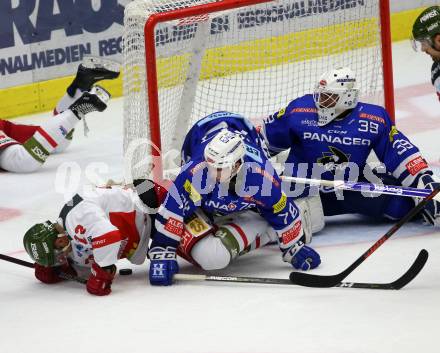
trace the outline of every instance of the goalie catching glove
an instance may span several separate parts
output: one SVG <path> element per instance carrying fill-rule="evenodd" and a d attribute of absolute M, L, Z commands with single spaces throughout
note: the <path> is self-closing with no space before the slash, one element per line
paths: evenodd
<path fill-rule="evenodd" d="M 421 213 L 425 221 L 435 226 L 440 226 L 440 202 L 435 199 L 431 199 L 427 204 Z M 427 189 L 433 191 L 440 187 L 440 181 L 436 177 L 429 174 L 423 174 L 420 178 L 418 184 L 418 188 Z M 417 198 L 415 199 L 416 205 L 420 203 L 422 199 Z"/>

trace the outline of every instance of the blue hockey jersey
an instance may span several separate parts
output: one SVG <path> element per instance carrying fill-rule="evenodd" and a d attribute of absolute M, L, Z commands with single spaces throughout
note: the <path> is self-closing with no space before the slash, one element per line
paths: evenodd
<path fill-rule="evenodd" d="M 337 174 L 338 178 L 354 180 L 361 178 L 369 180 L 368 175 L 363 175 L 369 153 L 373 150 L 384 166 L 402 186 L 417 186 L 418 175 L 430 170 L 427 163 L 416 146 L 410 142 L 406 136 L 397 130 L 385 109 L 379 106 L 365 103 L 360 103 L 340 119 L 336 119 L 324 126 L 318 126 L 318 114 L 312 95 L 308 94 L 290 102 L 286 108 L 277 112 L 266 119 L 264 125 L 264 132 L 271 155 L 291 148 L 286 163 L 285 175 L 333 180 Z"/>
<path fill-rule="evenodd" d="M 253 210 L 261 215 L 277 233 L 281 250 L 288 249 L 301 238 L 302 230 L 299 210 L 291 199 L 282 191 L 280 179 L 268 160 L 262 147 L 262 141 L 253 125 L 241 116 L 226 112 L 219 112 L 210 115 L 199 121 L 189 132 L 183 144 L 182 153 L 185 163 L 169 191 L 164 202 L 160 207 L 155 221 L 156 233 L 153 238 L 153 246 L 177 246 L 183 237 L 184 220 L 200 208 L 209 216 L 222 215 L 248 210 Z M 245 147 L 244 163 L 234 182 L 221 184 L 209 177 L 203 156 L 204 146 L 223 128 L 241 134 Z"/>

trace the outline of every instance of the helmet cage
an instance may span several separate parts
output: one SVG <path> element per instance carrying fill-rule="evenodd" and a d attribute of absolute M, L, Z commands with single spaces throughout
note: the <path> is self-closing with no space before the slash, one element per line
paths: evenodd
<path fill-rule="evenodd" d="M 323 75 L 315 87 L 313 97 L 318 113 L 318 126 L 323 126 L 329 123 L 336 118 L 346 110 L 355 108 L 358 102 L 359 94 L 359 90 L 356 86 L 356 80 L 352 71 L 347 68 L 339 68 Z"/>

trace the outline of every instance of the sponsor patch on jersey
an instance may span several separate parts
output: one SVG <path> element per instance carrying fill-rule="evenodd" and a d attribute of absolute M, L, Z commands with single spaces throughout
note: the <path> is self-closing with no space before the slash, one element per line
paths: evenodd
<path fill-rule="evenodd" d="M 184 223 L 172 217 L 170 217 L 167 221 L 164 228 L 169 232 L 176 235 L 180 236 L 184 227 Z"/>
<path fill-rule="evenodd" d="M 188 193 L 191 200 L 195 203 L 200 201 L 201 200 L 201 196 L 197 191 L 189 180 L 186 180 L 184 184 L 184 188 Z"/>
<path fill-rule="evenodd" d="M 342 136 L 338 136 L 328 135 L 321 133 L 313 132 L 315 133 L 309 132 L 303 132 L 303 139 L 306 140 L 325 142 L 335 144 L 339 144 L 349 146 L 371 146 L 371 140 L 356 137 Z"/>
<path fill-rule="evenodd" d="M 412 176 L 416 175 L 422 170 L 428 168 L 428 165 L 426 161 L 420 156 L 418 156 L 406 164 L 406 167 L 409 172 Z"/>
<path fill-rule="evenodd" d="M 389 141 L 392 142 L 394 141 L 394 138 L 399 132 L 395 126 L 393 125 L 391 128 L 391 130 L 389 136 Z"/>
<path fill-rule="evenodd" d="M 285 246 L 295 239 L 301 234 L 302 224 L 300 220 L 296 221 L 292 228 L 282 233 L 282 241 Z"/>
<path fill-rule="evenodd" d="M 243 144 L 245 145 L 245 153 L 256 161 L 262 163 L 262 160 L 261 155 L 259 150 L 247 144 Z"/>
<path fill-rule="evenodd" d="M 276 116 L 278 119 L 284 116 L 286 111 L 286 108 L 284 108 L 280 110 Z"/>
<path fill-rule="evenodd" d="M 291 111 L 291 113 L 317 113 L 317 108 L 299 107 L 297 108 L 293 108 Z"/>
<path fill-rule="evenodd" d="M 275 204 L 273 206 L 274 213 L 278 213 L 282 211 L 286 206 L 287 202 L 287 197 L 285 193 L 283 191 L 280 200 Z"/>
<path fill-rule="evenodd" d="M 386 125 L 385 119 L 381 117 L 371 114 L 365 113 L 361 113 L 360 112 L 359 117 L 362 118 L 370 120 L 381 123 L 382 124 Z"/>

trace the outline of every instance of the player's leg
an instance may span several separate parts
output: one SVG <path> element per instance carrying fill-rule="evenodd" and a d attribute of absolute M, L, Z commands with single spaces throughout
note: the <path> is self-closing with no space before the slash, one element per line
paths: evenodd
<path fill-rule="evenodd" d="M 270 227 L 266 221 L 256 213 L 251 211 L 246 211 L 217 219 L 215 224 L 219 227 L 215 233 L 205 237 L 194 245 L 191 251 L 192 259 L 205 270 L 210 270 L 221 269 L 227 267 L 231 261 L 239 256 L 263 246 L 273 240 L 276 240 L 276 236 L 273 232 L 273 239 L 271 236 Z"/>
<path fill-rule="evenodd" d="M 120 65 L 116 62 L 97 57 L 86 57 L 79 66 L 75 77 L 73 81 L 66 90 L 66 94 L 61 98 L 54 110 L 54 115 L 61 113 L 68 109 L 74 102 L 80 98 L 83 92 L 91 90 L 94 84 L 102 80 L 113 79 L 117 78 L 120 73 Z M 72 139 L 73 129 L 62 142 L 55 148 L 54 153 L 58 153 L 64 151 L 69 146 Z M 56 115 L 55 119 L 59 117 Z"/>
<path fill-rule="evenodd" d="M 105 90 L 99 87 L 95 87 L 91 92 L 84 92 L 79 99 L 72 104 L 70 108 L 57 116 L 57 119 L 49 119 L 40 126 L 35 127 L 34 134 L 22 144 L 15 144 L 3 149 L 0 156 L 0 168 L 13 172 L 32 172 L 38 169 L 59 144 L 63 142 L 68 134 L 81 119 L 84 115 L 93 111 L 103 111 L 110 96 Z M 17 125 L 15 128 L 16 132 L 11 133 L 12 136 L 20 134 L 21 126 Z"/>

